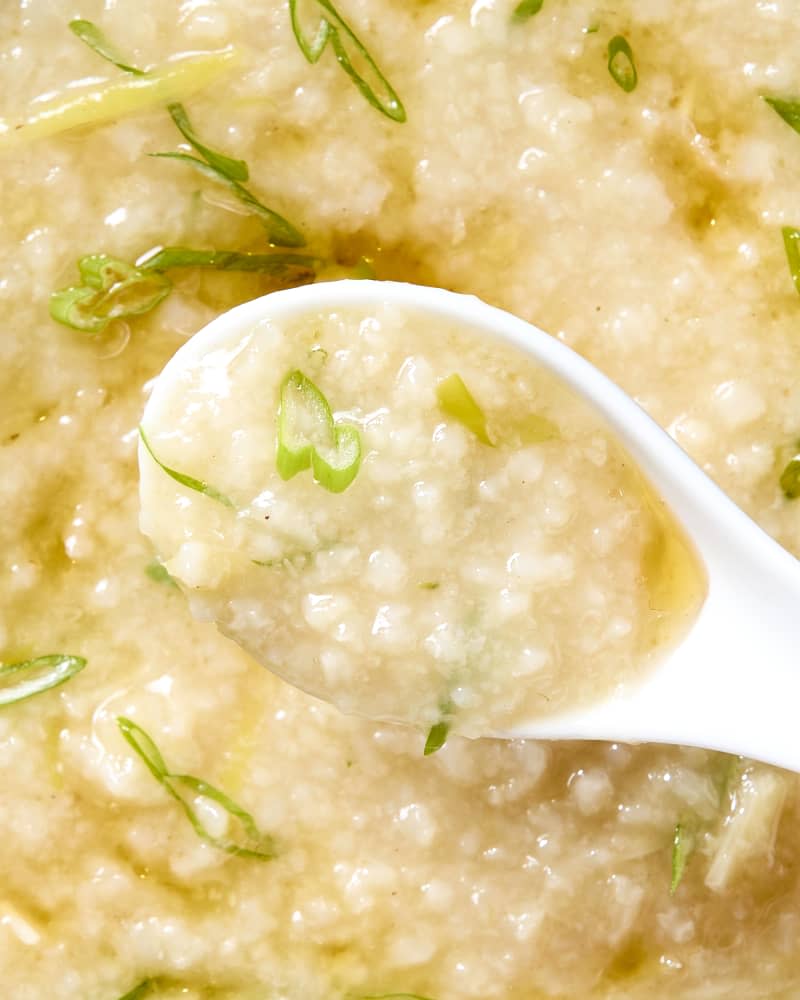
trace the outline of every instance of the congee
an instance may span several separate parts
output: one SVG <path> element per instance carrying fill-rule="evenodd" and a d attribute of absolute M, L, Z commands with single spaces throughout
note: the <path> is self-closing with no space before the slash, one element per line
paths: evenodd
<path fill-rule="evenodd" d="M 632 395 L 750 515 L 790 551 L 800 555 L 800 69 L 800 8 L 789 0 L 568 0 L 179 0 L 6 0 L 0 6 L 0 300 L 2 304 L 0 439 L 0 761 L 0 961 L 4 994 L 17 1000 L 359 1000 L 370 996 L 458 1000 L 796 998 L 800 993 L 800 781 L 771 767 L 690 748 L 465 739 L 419 728 L 351 716 L 274 676 L 210 623 L 195 620 L 180 589 L 214 568 L 181 537 L 195 516 L 210 519 L 198 545 L 226 547 L 235 523 L 237 553 L 274 566 L 246 565 L 205 596 L 266 580 L 263 600 L 299 600 L 293 561 L 316 549 L 307 571 L 336 578 L 305 593 L 338 594 L 349 545 L 312 519 L 379 494 L 371 475 L 411 477 L 402 434 L 382 461 L 378 440 L 405 414 L 426 425 L 423 464 L 442 454 L 446 497 L 485 479 L 516 520 L 556 553 L 560 515 L 578 532 L 611 522 L 612 499 L 574 514 L 581 475 L 606 475 L 588 436 L 576 432 L 575 494 L 556 489 L 557 439 L 501 444 L 505 398 L 485 366 L 504 358 L 477 341 L 439 360 L 420 331 L 399 332 L 404 318 L 384 316 L 386 371 L 355 400 L 336 358 L 286 350 L 264 393 L 265 449 L 242 484 L 228 473 L 239 438 L 214 457 L 197 430 L 142 424 L 156 458 L 186 478 L 183 487 L 152 462 L 144 476 L 167 500 L 155 547 L 138 529 L 138 427 L 155 378 L 182 344 L 222 311 L 274 289 L 343 276 L 406 280 L 472 293 L 527 319 L 587 357 Z M 351 598 L 355 629 L 411 593 L 423 616 L 388 621 L 387 644 L 415 642 L 437 611 L 466 630 L 476 608 L 512 615 L 527 572 L 521 546 L 495 532 L 471 535 L 470 565 L 493 579 L 455 578 L 456 563 L 426 564 L 440 521 L 416 513 L 439 498 L 422 490 L 405 509 L 391 541 L 359 540 L 370 603 Z M 275 479 L 279 387 L 320 402 L 295 370 L 322 394 L 336 426 L 359 432 L 361 467 L 339 492 L 324 489 L 309 467 Z M 306 602 L 290 616 L 289 651 L 332 649 L 329 609 Z M 441 408 L 434 386 L 456 374 L 484 414 L 490 446 Z M 535 599 L 497 638 L 536 651 L 524 688 L 548 676 L 546 635 L 525 636 Z M 316 472 L 339 488 L 353 471 L 353 431 L 341 431 L 335 456 L 321 447 Z M 589 670 L 602 659 L 590 643 L 633 613 L 616 611 L 575 631 Z M 399 368 L 412 355 L 429 366 L 420 403 Z M 638 517 L 609 580 L 631 573 Z M 507 358 L 505 393 L 532 377 L 516 358 Z M 276 496 L 265 517 L 235 518 L 268 490 Z M 446 700 L 457 672 L 430 653 Z M 506 492 L 539 473 L 525 510 Z M 285 472 L 306 461 L 296 438 L 288 437 Z M 626 672 L 625 637 L 601 654 Z M 593 600 L 626 603 L 603 582 Z M 585 549 L 591 589 L 600 563 Z M 403 563 L 403 597 L 388 592 Z M 503 561 L 520 551 L 516 576 Z M 466 531 L 465 504 L 453 525 Z"/>
<path fill-rule="evenodd" d="M 167 573 L 183 584 L 195 617 L 215 622 L 260 661 L 297 685 L 347 711 L 425 727 L 437 741 L 449 730 L 475 736 L 507 731 L 539 716 L 593 701 L 632 682 L 688 621 L 702 598 L 703 576 L 680 530 L 597 415 L 553 375 L 518 350 L 439 317 L 382 300 L 380 287 L 369 290 L 377 308 L 302 311 L 298 317 L 273 318 L 267 301 L 260 321 L 233 321 L 223 337 L 213 326 L 190 343 L 159 378 L 141 427 L 142 529 L 153 541 Z"/>

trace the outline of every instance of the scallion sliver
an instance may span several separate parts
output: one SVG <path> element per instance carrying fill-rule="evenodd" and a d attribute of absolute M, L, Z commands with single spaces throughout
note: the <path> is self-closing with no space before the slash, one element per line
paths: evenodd
<path fill-rule="evenodd" d="M 121 1000 L 143 1000 L 146 996 L 150 995 L 157 985 L 157 981 L 152 979 L 146 979 L 131 990 L 118 999 Z"/>
<path fill-rule="evenodd" d="M 263 254 L 226 250 L 204 250 L 178 246 L 174 247 L 160 247 L 150 251 L 138 258 L 137 265 L 142 271 L 155 271 L 160 272 L 180 268 L 199 268 L 219 271 L 261 273 L 276 276 L 285 276 L 294 272 L 294 277 L 298 280 L 310 279 L 315 276 L 317 268 L 323 266 L 325 262 L 320 258 L 302 254 L 269 253 Z"/>
<path fill-rule="evenodd" d="M 0 666 L 0 707 L 17 703 L 67 682 L 84 668 L 87 662 L 85 658 L 66 654 L 50 654 L 33 659 Z"/>
<path fill-rule="evenodd" d="M 610 41 L 608 47 L 608 70 L 613 79 L 625 92 L 630 93 L 636 88 L 638 81 L 638 74 L 632 49 L 627 40 L 622 35 L 616 35 Z"/>
<path fill-rule="evenodd" d="M 448 720 L 441 720 L 433 725 L 430 729 L 427 735 L 423 751 L 423 756 L 428 756 L 439 751 L 446 743 L 451 724 Z"/>
<path fill-rule="evenodd" d="M 678 888 L 683 878 L 689 858 L 695 846 L 695 836 L 687 823 L 679 821 L 674 828 L 672 844 L 671 861 L 670 895 L 674 895 Z"/>
<path fill-rule="evenodd" d="M 779 482 L 781 489 L 787 500 L 795 500 L 800 498 L 800 455 L 795 455 L 786 465 L 781 474 Z"/>
<path fill-rule="evenodd" d="M 121 734 L 143 762 L 152 775 L 162 786 L 172 798 L 179 802 L 187 818 L 198 836 L 220 850 L 236 856 L 265 861 L 274 859 L 276 852 L 272 838 L 260 832 L 252 816 L 223 792 L 205 781 L 194 776 L 170 771 L 158 747 L 146 731 L 130 719 L 121 716 L 116 719 Z M 225 838 L 214 836 L 204 825 L 189 796 L 211 799 L 223 808 L 231 819 L 236 820 L 240 826 L 245 840 L 244 844 Z"/>
<path fill-rule="evenodd" d="M 360 996 L 357 1000 L 432 1000 L 432 998 L 427 997 L 414 993 L 402 992 L 396 993 L 373 994 Z"/>
<path fill-rule="evenodd" d="M 330 0 L 289 0 L 291 26 L 299 47 L 307 61 L 312 64 L 317 63 L 329 40 L 339 64 L 370 105 L 392 120 L 401 123 L 406 121 L 406 111 L 398 95 L 361 41 Z M 316 3 L 317 7 L 312 40 L 308 39 L 301 21 L 300 6 L 313 10 Z M 354 58 L 367 68 L 362 72 L 355 67 Z"/>
<path fill-rule="evenodd" d="M 171 292 L 171 282 L 162 274 L 148 273 L 123 261 L 105 254 L 90 254 L 77 261 L 81 284 L 56 291 L 50 295 L 49 310 L 52 318 L 75 329 L 90 333 L 101 333 L 111 321 L 143 314 L 156 307 Z"/>
<path fill-rule="evenodd" d="M 329 21 L 321 14 L 317 0 L 289 0 L 290 20 L 293 33 L 300 49 L 307 61 L 313 65 L 318 61 L 328 42 L 331 28 Z M 303 22 L 309 19 L 311 31 L 307 31 L 307 27 Z"/>
<path fill-rule="evenodd" d="M 217 166 L 185 153 L 175 152 L 156 152 L 148 155 L 156 158 L 169 159 L 189 165 L 205 176 L 227 187 L 249 212 L 259 218 L 266 230 L 270 243 L 277 246 L 294 247 L 303 247 L 306 241 L 300 232 L 285 218 L 259 201 L 248 189 Z"/>
<path fill-rule="evenodd" d="M 128 61 L 93 22 L 82 19 L 74 19 L 68 23 L 69 30 L 100 57 L 110 62 L 121 70 L 135 76 L 145 76 L 147 72 L 132 64 Z"/>
<path fill-rule="evenodd" d="M 353 482 L 360 466 L 361 458 L 361 443 L 359 431 L 350 424 L 335 424 L 331 408 L 326 398 L 316 385 L 299 370 L 288 372 L 281 385 L 277 421 L 277 441 L 276 468 L 282 479 L 289 480 L 302 471 L 311 468 L 315 481 L 330 492 L 341 493 Z"/>
<path fill-rule="evenodd" d="M 800 133 L 800 99 L 786 99 L 764 96 L 763 99 L 793 130 Z"/>
<path fill-rule="evenodd" d="M 166 475 L 175 481 L 189 489 L 202 494 L 215 501 L 231 509 L 235 509 L 235 503 L 208 482 L 196 478 L 167 466 L 155 454 L 144 429 L 140 426 L 139 431 L 140 437 L 147 453 Z"/>
<path fill-rule="evenodd" d="M 208 146 L 201 141 L 194 130 L 184 106 L 176 101 L 167 105 L 167 110 L 176 126 L 186 140 L 202 157 L 208 164 L 233 181 L 244 182 L 249 179 L 249 171 L 246 161 L 230 157 Z"/>
<path fill-rule="evenodd" d="M 512 19 L 516 21 L 526 21 L 539 12 L 542 8 L 544 0 L 521 0 L 514 9 L 512 15 Z"/>
<path fill-rule="evenodd" d="M 793 227 L 783 227 L 782 232 L 783 242 L 790 273 L 795 287 L 800 295 L 800 229 Z"/>

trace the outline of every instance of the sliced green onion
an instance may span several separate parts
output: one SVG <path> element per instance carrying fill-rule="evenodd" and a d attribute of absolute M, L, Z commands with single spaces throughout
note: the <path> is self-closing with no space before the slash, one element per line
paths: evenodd
<path fill-rule="evenodd" d="M 174 773 L 168 770 L 164 759 L 152 738 L 137 724 L 125 717 L 117 717 L 117 722 L 123 736 L 152 774 L 170 795 L 180 803 L 193 828 L 199 837 L 219 849 L 233 855 L 266 861 L 276 857 L 275 848 L 271 837 L 261 834 L 252 816 L 220 790 L 202 780 L 190 775 Z M 245 841 L 244 846 L 230 839 L 216 837 L 209 832 L 200 819 L 192 799 L 198 796 L 210 799 L 222 806 L 231 818 L 238 821 Z"/>
<path fill-rule="evenodd" d="M 165 762 L 157 746 L 150 736 L 139 726 L 125 717 L 117 717 L 117 723 L 124 737 L 143 761 L 154 777 L 160 781 L 167 776 L 168 770 Z"/>
<path fill-rule="evenodd" d="M 290 16 L 292 29 L 297 43 L 308 62 L 314 64 L 318 61 L 327 43 L 330 31 L 330 25 L 326 18 L 320 15 L 320 10 L 317 0 L 289 0 Z M 306 24 L 302 23 L 307 21 L 312 30 L 308 32 Z"/>
<path fill-rule="evenodd" d="M 373 280 L 377 277 L 372 259 L 361 256 L 355 264 L 349 265 L 332 262 L 324 262 L 324 266 L 317 272 L 317 282 L 347 279 L 354 280 Z"/>
<path fill-rule="evenodd" d="M 317 62 L 329 39 L 337 61 L 370 105 L 392 120 L 401 123 L 406 121 L 406 111 L 399 97 L 361 41 L 329 0 L 315 0 L 325 13 L 316 25 L 313 39 L 309 41 L 306 33 L 301 26 L 297 0 L 290 0 L 290 14 L 295 37 L 303 54 L 311 64 Z M 360 71 L 354 64 L 354 59 L 361 63 Z"/>
<path fill-rule="evenodd" d="M 608 71 L 617 84 L 625 91 L 630 93 L 637 87 L 638 75 L 632 50 L 626 39 L 620 35 L 612 37 L 608 47 Z"/>
<path fill-rule="evenodd" d="M 52 654 L 21 662 L 0 666 L 0 706 L 16 703 L 65 683 L 82 670 L 88 662 L 83 657 L 60 654 Z"/>
<path fill-rule="evenodd" d="M 92 81 L 84 86 L 72 88 L 34 100 L 22 113 L 21 119 L 0 119 L 0 150 L 35 139 L 55 135 L 74 128 L 91 126 L 120 119 L 126 116 L 147 111 L 171 101 L 181 100 L 208 86 L 232 65 L 236 57 L 235 49 L 229 47 L 223 50 L 191 55 L 171 60 L 141 76 L 128 76 L 108 81 Z"/>
<path fill-rule="evenodd" d="M 91 288 L 76 286 L 60 290 L 51 294 L 49 302 L 49 310 L 51 318 L 62 324 L 84 332 L 97 333 L 102 331 L 110 321 L 94 314 L 90 306 L 96 300 L 96 294 Z"/>
<path fill-rule="evenodd" d="M 93 254 L 81 258 L 77 264 L 83 284 L 54 292 L 50 298 L 49 309 L 52 319 L 76 329 L 93 333 L 99 333 L 114 319 L 143 314 L 156 307 L 171 292 L 172 284 L 164 275 L 149 273 L 106 254 Z"/>
<path fill-rule="evenodd" d="M 119 998 L 119 1000 L 140 1000 L 150 994 L 153 989 L 157 986 L 157 981 L 152 979 L 146 979 L 139 984 L 126 994 Z"/>
<path fill-rule="evenodd" d="M 796 289 L 800 294 L 800 229 L 789 227 L 782 227 L 782 233 L 787 260 L 791 276 Z"/>
<path fill-rule="evenodd" d="M 539 12 L 542 8 L 544 0 L 522 0 L 515 8 L 512 14 L 512 19 L 518 21 L 525 21 Z"/>
<path fill-rule="evenodd" d="M 320 444 L 312 451 L 312 470 L 314 478 L 318 483 L 330 492 L 337 493 L 343 492 L 353 481 L 360 467 L 361 455 L 361 440 L 359 430 L 351 425 L 344 424 L 335 427 L 334 443 L 329 447 Z"/>
<path fill-rule="evenodd" d="M 792 500 L 796 499 L 800 497 L 800 454 L 790 460 L 784 469 L 780 477 L 780 486 L 786 498 Z"/>
<path fill-rule="evenodd" d="M 673 835 L 671 859 L 671 870 L 670 895 L 674 895 L 683 878 L 688 860 L 694 848 L 695 836 L 684 823 L 678 822 L 675 827 Z"/>
<path fill-rule="evenodd" d="M 342 20 L 339 28 L 331 31 L 331 43 L 338 63 L 370 104 L 389 118 L 400 123 L 406 122 L 407 117 L 406 112 L 398 96 L 366 50 Z M 347 48 L 349 42 L 355 50 L 355 55 L 361 57 L 367 65 L 367 72 L 375 77 L 376 81 L 372 85 L 354 66 Z M 383 91 L 382 97 L 374 90 L 376 86 Z"/>
<path fill-rule="evenodd" d="M 489 436 L 483 411 L 469 391 L 465 383 L 458 374 L 452 374 L 439 382 L 436 389 L 437 399 L 440 407 L 447 415 L 451 416 L 463 425 L 483 443 L 492 447 L 493 443 Z"/>
<path fill-rule="evenodd" d="M 145 567 L 145 573 L 153 582 L 166 584 L 174 588 L 179 587 L 176 581 L 171 575 L 163 564 L 157 560 L 154 560 Z"/>
<path fill-rule="evenodd" d="M 185 153 L 169 152 L 160 152 L 149 154 L 154 157 L 175 160 L 189 165 L 207 177 L 226 186 L 247 209 L 252 214 L 259 218 L 267 231 L 270 242 L 274 245 L 296 247 L 305 246 L 305 240 L 301 233 L 286 219 L 262 203 L 245 187 L 211 164 Z"/>
<path fill-rule="evenodd" d="M 429 590 L 435 590 L 440 587 L 440 583 L 433 581 L 426 581 L 419 584 L 420 589 Z"/>
<path fill-rule="evenodd" d="M 145 271 L 163 271 L 184 267 L 205 268 L 221 271 L 255 272 L 279 276 L 289 276 L 294 281 L 311 280 L 315 277 L 317 267 L 322 265 L 322 260 L 313 256 L 281 253 L 259 254 L 225 250 L 200 250 L 183 247 L 165 247 L 150 251 L 137 259 L 137 267 Z"/>
<path fill-rule="evenodd" d="M 271 861 L 277 854 L 271 837 L 261 834 L 252 816 L 223 792 L 204 781 L 193 776 L 170 773 L 164 778 L 164 786 L 176 800 L 180 802 L 188 819 L 198 836 L 224 852 L 238 856 Z M 207 830 L 198 815 L 191 798 L 185 797 L 185 792 L 210 799 L 221 805 L 231 818 L 237 820 L 241 828 L 242 838 L 245 842 L 244 846 L 231 839 L 216 837 Z"/>
<path fill-rule="evenodd" d="M 427 736 L 423 752 L 423 756 L 428 756 L 440 750 L 446 742 L 452 724 L 446 720 L 440 720 L 431 727 Z"/>
<path fill-rule="evenodd" d="M 177 102 L 172 102 L 166 106 L 174 123 L 186 140 L 202 157 L 208 164 L 233 181 L 247 181 L 249 177 L 249 170 L 245 161 L 233 158 L 212 149 L 204 144 L 197 136 L 193 128 L 183 105 Z"/>
<path fill-rule="evenodd" d="M 266 229 L 269 240 L 273 245 L 293 247 L 304 246 L 306 241 L 300 232 L 286 219 L 259 201 L 250 191 L 219 168 L 203 160 L 184 153 L 170 152 L 159 152 L 148 154 L 154 157 L 174 160 L 191 166 L 205 176 L 227 187 L 250 213 L 258 217 Z"/>
<path fill-rule="evenodd" d="M 136 76 L 145 76 L 145 71 L 129 63 L 126 59 L 95 24 L 87 20 L 76 19 L 69 22 L 68 27 L 76 36 L 98 55 L 115 65 L 119 69 Z"/>
<path fill-rule="evenodd" d="M 388 993 L 376 995 L 370 995 L 360 996 L 357 1000 L 430 1000 L 432 999 L 418 994 L 402 992 L 403 993 Z"/>
<path fill-rule="evenodd" d="M 235 509 L 234 503 L 225 495 L 204 480 L 200 480 L 166 466 L 154 453 L 143 428 L 139 425 L 139 433 L 143 444 L 146 450 L 155 463 L 172 479 L 185 487 L 202 494 L 217 502 L 231 509 Z"/>
<path fill-rule="evenodd" d="M 224 250 L 200 250 L 183 247 L 158 247 L 140 256 L 133 266 L 104 254 L 93 254 L 80 259 L 78 266 L 83 284 L 52 292 L 49 308 L 52 318 L 63 324 L 85 332 L 100 333 L 114 319 L 143 314 L 155 308 L 171 291 L 172 283 L 162 272 L 170 269 L 191 267 L 217 270 L 269 274 L 287 284 L 303 284 L 315 280 L 320 269 L 326 266 L 323 259 L 307 255 L 281 253 L 261 254 Z"/>
<path fill-rule="evenodd" d="M 282 479 L 287 480 L 310 467 L 316 481 L 328 491 L 336 493 L 344 491 L 357 476 L 361 459 L 361 443 L 359 431 L 349 424 L 335 425 L 332 412 L 327 400 L 318 387 L 298 369 L 286 375 L 281 386 L 277 422 L 277 445 L 276 462 L 277 470 Z"/>
<path fill-rule="evenodd" d="M 794 99 L 781 99 L 764 96 L 763 99 L 787 124 L 797 132 L 800 132 L 800 100 Z"/>
<path fill-rule="evenodd" d="M 311 467 L 313 447 L 317 441 L 333 439 L 334 427 L 332 412 L 326 399 L 314 383 L 298 370 L 288 373 L 281 386 L 278 416 L 278 443 L 276 459 L 278 474 L 285 480 L 289 480 L 299 473 Z"/>

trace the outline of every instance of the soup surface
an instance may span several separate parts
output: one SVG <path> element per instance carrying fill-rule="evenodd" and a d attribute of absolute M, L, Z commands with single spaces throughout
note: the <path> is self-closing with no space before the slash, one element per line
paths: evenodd
<path fill-rule="evenodd" d="M 596 700 L 634 680 L 699 607 L 703 576 L 677 526 L 600 420 L 555 377 L 516 349 L 441 318 L 392 305 L 377 286 L 373 308 L 302 313 L 293 319 L 271 318 L 234 324 L 227 336 L 202 333 L 163 374 L 145 415 L 141 461 L 142 530 L 152 539 L 170 574 L 184 584 L 195 617 L 218 622 L 223 631 L 282 677 L 352 713 L 478 736 L 512 730 L 539 716 Z M 189 487 L 176 468 L 223 491 L 223 499 Z"/>
<path fill-rule="evenodd" d="M 525 19 L 506 0 L 342 0 L 336 5 L 401 100 L 406 119 L 375 76 L 367 99 L 336 60 L 336 47 L 357 75 L 369 67 L 335 17 L 314 64 L 302 56 L 285 2 L 119 0 L 82 7 L 57 0 L 0 4 L 0 300 L 3 306 L 0 426 L 0 655 L 7 666 L 57 654 L 74 657 L 1 673 L 0 961 L 5 992 L 16 1000 L 117 1000 L 124 996 L 330 1000 L 406 994 L 441 999 L 796 997 L 800 991 L 800 862 L 797 778 L 748 761 L 673 747 L 450 740 L 426 758 L 424 733 L 345 715 L 271 675 L 208 623 L 197 623 L 138 528 L 137 427 L 154 378 L 183 342 L 222 310 L 284 284 L 363 271 L 470 292 L 533 321 L 589 358 L 637 399 L 746 511 L 793 553 L 800 553 L 800 345 L 794 226 L 800 226 L 799 140 L 788 105 L 769 106 L 763 95 L 790 101 L 799 94 L 800 10 L 788 0 L 545 2 Z M 107 62 L 66 27 L 76 15 L 94 18 L 134 73 Z M 19 701 L 21 677 L 65 683 Z M 170 256 L 140 256 L 157 247 L 183 248 Z M 307 471 L 288 483 L 311 489 Z M 180 152 L 208 166 L 161 156 Z"/>

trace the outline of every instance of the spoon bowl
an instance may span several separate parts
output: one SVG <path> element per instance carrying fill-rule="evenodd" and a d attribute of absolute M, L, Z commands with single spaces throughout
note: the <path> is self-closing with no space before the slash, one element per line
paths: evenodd
<path fill-rule="evenodd" d="M 800 771 L 800 737 L 796 735 L 796 706 L 800 704 L 800 670 L 796 652 L 800 643 L 800 564 L 737 507 L 642 408 L 595 367 L 559 341 L 521 319 L 472 297 L 436 288 L 400 283 L 350 280 L 324 283 L 273 293 L 224 313 L 188 342 L 169 363 L 157 381 L 143 421 L 157 420 L 165 399 L 180 382 L 188 362 L 217 352 L 222 357 L 232 329 L 243 330 L 268 318 L 281 321 L 307 311 L 364 308 L 383 303 L 469 327 L 489 339 L 509 344 L 558 378 L 594 409 L 672 512 L 694 546 L 707 578 L 707 596 L 698 615 L 683 639 L 664 652 L 640 678 L 593 704 L 525 722 L 500 735 L 517 738 L 582 739 L 691 745 L 739 754 Z M 140 463 L 149 459 L 140 443 Z"/>

